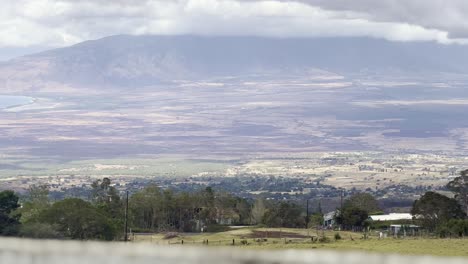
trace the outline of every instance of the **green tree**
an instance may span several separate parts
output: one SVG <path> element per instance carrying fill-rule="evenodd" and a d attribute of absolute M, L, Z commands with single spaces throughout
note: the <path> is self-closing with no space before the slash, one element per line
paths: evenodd
<path fill-rule="evenodd" d="M 86 240 L 96 239 L 101 240 L 112 240 L 116 238 L 116 232 L 115 228 L 104 212 L 95 207 L 91 203 L 75 198 L 69 198 L 55 203 L 48 209 L 41 212 L 37 218 L 37 223 L 44 223 L 55 227 L 65 237 L 73 239 Z"/>
<path fill-rule="evenodd" d="M 112 184 L 110 178 L 103 178 L 102 180 L 98 180 L 94 181 L 91 185 L 91 199 L 94 205 L 107 215 L 110 219 L 115 228 L 119 233 L 123 235 L 124 223 L 124 205 L 122 201 L 116 188 Z"/>
<path fill-rule="evenodd" d="M 346 200 L 343 206 L 346 207 L 351 207 L 359 209 L 363 211 L 365 211 L 369 214 L 380 212 L 381 210 L 377 200 L 370 194 L 366 193 L 358 193 L 353 195 L 348 199 Z"/>
<path fill-rule="evenodd" d="M 218 224 L 230 224 L 239 223 L 241 218 L 240 212 L 237 207 L 239 200 L 231 194 L 225 193 L 219 193 L 215 198 L 216 219 L 215 219 Z"/>
<path fill-rule="evenodd" d="M 443 233 L 444 231 L 448 233 L 450 237 L 463 237 L 467 235 L 468 233 L 468 220 L 462 219 L 451 219 L 441 227 L 438 227 L 438 234 L 443 237 L 447 235 Z"/>
<path fill-rule="evenodd" d="M 237 212 L 239 216 L 239 220 L 238 224 L 245 225 L 250 224 L 251 222 L 251 206 L 249 202 L 245 199 L 238 197 L 236 199 L 236 212 Z"/>
<path fill-rule="evenodd" d="M 195 198 L 197 202 L 196 205 L 198 206 L 196 207 L 201 209 L 197 214 L 197 220 L 202 221 L 205 225 L 209 225 L 216 224 L 217 212 L 215 205 L 215 194 L 214 190 L 210 187 L 207 187 L 207 188 L 199 193 Z"/>
<path fill-rule="evenodd" d="M 264 219 L 264 224 L 270 227 L 284 227 L 297 228 L 305 226 L 305 219 L 303 216 L 303 208 L 295 203 L 285 202 L 281 202 L 278 204 L 276 204 L 269 208 L 265 214 Z"/>
<path fill-rule="evenodd" d="M 129 201 L 130 213 L 132 223 L 134 227 L 145 230 L 157 231 L 158 228 L 161 221 L 162 203 L 163 198 L 162 193 L 160 188 L 155 185 L 150 185 L 142 190 L 132 195 Z"/>
<path fill-rule="evenodd" d="M 7 236 L 13 236 L 17 234 L 19 230 L 20 224 L 19 219 L 20 215 L 16 214 L 15 216 L 14 212 L 19 206 L 18 202 L 20 198 L 12 191 L 7 190 L 7 191 L 0 192 L 0 235 Z"/>
<path fill-rule="evenodd" d="M 460 203 L 465 213 L 468 213 L 468 170 L 463 170 L 458 177 L 455 178 L 447 184 L 447 188 L 453 192 L 455 193 L 455 197 Z"/>
<path fill-rule="evenodd" d="M 252 220 L 253 224 L 258 224 L 262 223 L 264 217 L 267 209 L 264 201 L 262 198 L 259 198 L 255 200 L 252 210 L 251 214 L 252 216 Z"/>
<path fill-rule="evenodd" d="M 108 178 L 103 178 L 103 180 L 98 180 L 94 181 L 91 185 L 91 199 L 93 203 L 100 207 L 107 212 L 114 218 L 122 219 L 122 210 L 123 206 L 118 192 L 116 188 L 111 185 L 111 180 Z"/>
<path fill-rule="evenodd" d="M 351 229 L 360 228 L 364 227 L 369 215 L 367 211 L 357 207 L 352 206 L 348 205 L 350 206 L 343 206 L 342 210 L 339 213 L 336 218 L 337 223 L 341 225 L 345 229 Z"/>
<path fill-rule="evenodd" d="M 319 226 L 323 225 L 324 221 L 324 218 L 322 213 L 318 212 L 319 213 L 314 213 L 310 218 L 309 224 L 309 228 L 315 228 Z"/>
<path fill-rule="evenodd" d="M 452 219 L 464 219 L 466 215 L 465 214 L 456 200 L 434 192 L 426 192 L 422 197 L 414 202 L 413 207 L 411 213 L 415 216 L 416 220 L 424 227 L 431 231 L 435 231 L 437 227 L 438 227 L 446 223 Z"/>
<path fill-rule="evenodd" d="M 24 201 L 21 208 L 18 210 L 21 214 L 21 222 L 26 223 L 33 220 L 40 212 L 50 207 L 49 194 L 49 186 L 45 185 L 41 185 L 37 186 L 33 185 L 29 187 L 27 195 L 24 197 Z"/>

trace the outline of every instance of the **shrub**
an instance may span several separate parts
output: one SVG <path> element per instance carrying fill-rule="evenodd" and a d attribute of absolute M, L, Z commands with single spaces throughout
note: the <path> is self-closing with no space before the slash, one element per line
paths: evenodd
<path fill-rule="evenodd" d="M 334 238 L 336 241 L 339 240 L 343 239 L 342 238 L 340 234 L 339 233 L 335 233 Z"/>
<path fill-rule="evenodd" d="M 23 237 L 39 239 L 58 239 L 63 238 L 63 234 L 60 233 L 57 226 L 45 223 L 30 223 L 23 225 L 20 230 L 20 235 Z"/>
<path fill-rule="evenodd" d="M 179 237 L 178 233 L 174 232 L 168 232 L 170 233 L 167 233 L 164 235 L 164 239 L 170 239 L 174 238 Z"/>
<path fill-rule="evenodd" d="M 214 224 L 210 224 L 212 225 L 208 225 L 206 229 L 206 232 L 210 232 L 215 233 L 229 231 L 230 229 L 230 227 L 229 226 Z"/>
<path fill-rule="evenodd" d="M 318 241 L 322 243 L 329 243 L 330 241 L 331 240 L 327 237 L 326 236 L 319 238 L 319 240 Z"/>

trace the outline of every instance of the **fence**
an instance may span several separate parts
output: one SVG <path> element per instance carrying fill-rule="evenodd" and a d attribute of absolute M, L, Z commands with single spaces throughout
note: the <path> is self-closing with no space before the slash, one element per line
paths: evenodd
<path fill-rule="evenodd" d="M 318 242 L 318 238 L 289 238 L 285 237 L 283 238 L 278 238 L 274 239 L 262 238 L 227 239 L 221 240 L 211 240 L 207 239 L 201 240 L 180 240 L 174 241 L 168 240 L 167 242 L 157 241 L 156 243 L 159 245 L 163 244 L 174 245 L 227 245 L 225 246 L 234 245 L 247 245 L 278 244 L 313 244 Z"/>
<path fill-rule="evenodd" d="M 450 264 L 466 264 L 468 260 L 463 258 L 448 258 L 405 256 L 374 254 L 351 252 L 342 252 L 311 250 L 254 251 L 244 249 L 234 248 L 175 246 L 158 246 L 142 243 L 113 243 L 91 242 L 61 241 L 47 241 L 0 238 L 0 264 L 148 264 L 152 263 L 165 264 L 269 264 L 301 264 L 305 263 L 326 264 L 359 264 L 366 263 L 373 264 L 433 264 L 439 263 Z"/>

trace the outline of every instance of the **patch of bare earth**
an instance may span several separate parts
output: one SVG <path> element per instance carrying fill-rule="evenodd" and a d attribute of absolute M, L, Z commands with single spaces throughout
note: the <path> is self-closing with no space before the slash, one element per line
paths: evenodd
<path fill-rule="evenodd" d="M 301 234 L 288 232 L 272 231 L 252 231 L 252 233 L 245 235 L 242 236 L 245 238 L 309 238 L 306 236 Z"/>

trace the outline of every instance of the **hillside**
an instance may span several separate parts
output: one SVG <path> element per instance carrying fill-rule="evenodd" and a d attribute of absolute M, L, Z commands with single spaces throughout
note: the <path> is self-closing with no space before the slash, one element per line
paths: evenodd
<path fill-rule="evenodd" d="M 283 39 L 252 37 L 212 37 L 190 36 L 129 36 L 121 35 L 82 43 L 66 48 L 58 49 L 19 58 L 0 64 L 0 84 L 9 88 L 13 86 L 24 91 L 26 85 L 33 90 L 47 83 L 62 83 L 83 86 L 105 85 L 110 86 L 135 86 L 152 84 L 182 79 L 194 79 L 271 73 L 276 76 L 295 75 L 307 75 L 309 71 L 320 69 L 324 71 L 342 74 L 406 74 L 463 73 L 468 65 L 468 48 L 463 46 L 448 46 L 432 43 L 402 43 L 366 38 L 345 38 Z"/>

